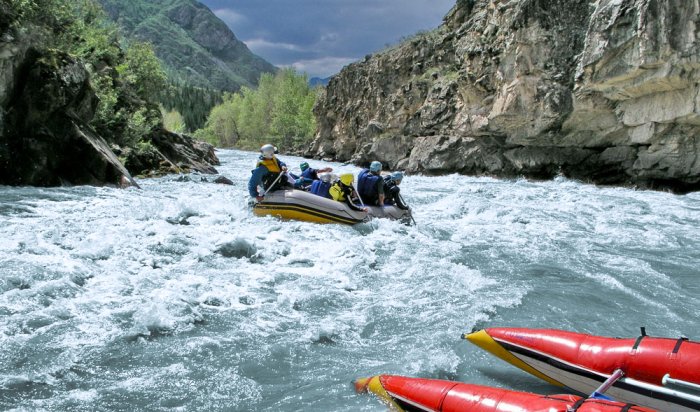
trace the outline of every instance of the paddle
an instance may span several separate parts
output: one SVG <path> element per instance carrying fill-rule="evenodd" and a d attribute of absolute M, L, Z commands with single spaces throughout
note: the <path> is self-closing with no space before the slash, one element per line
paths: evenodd
<path fill-rule="evenodd" d="M 600 399 L 606 399 L 610 400 L 611 399 L 603 395 L 612 385 L 624 376 L 624 372 L 620 369 L 616 369 L 611 376 L 592 393 L 589 396 L 589 398 Z"/>
<path fill-rule="evenodd" d="M 624 376 L 624 372 L 620 369 L 616 369 L 610 377 L 606 379 L 603 383 L 586 398 L 582 398 L 577 401 L 572 407 L 567 408 L 567 412 L 577 412 L 580 407 L 589 399 L 595 399 L 614 400 L 607 396 L 603 395 L 612 385 Z"/>
<path fill-rule="evenodd" d="M 269 187 L 263 191 L 262 196 L 263 197 L 267 194 L 270 189 L 275 186 L 275 185 L 279 180 L 284 173 L 285 175 L 285 172 L 280 172 L 277 177 Z"/>
<path fill-rule="evenodd" d="M 412 215 L 412 212 L 409 207 L 409 216 L 413 222 L 414 225 L 418 225 L 417 224 L 415 220 Z M 398 195 L 402 203 L 407 206 L 407 204 L 404 200 L 400 193 Z"/>
<path fill-rule="evenodd" d="M 351 186 L 357 195 L 358 198 L 360 202 L 362 207 L 365 207 L 365 205 L 359 193 L 359 192 L 354 185 L 355 184 L 351 184 Z"/>

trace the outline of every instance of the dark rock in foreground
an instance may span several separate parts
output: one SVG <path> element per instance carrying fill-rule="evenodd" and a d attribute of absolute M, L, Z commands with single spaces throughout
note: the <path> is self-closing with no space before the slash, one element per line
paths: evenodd
<path fill-rule="evenodd" d="M 133 175 L 150 176 L 155 176 L 173 173 L 182 173 L 197 172 L 209 174 L 218 174 L 217 170 L 212 166 L 220 163 L 214 151 L 214 147 L 208 143 L 197 141 L 188 136 L 161 129 L 152 133 L 145 138 L 146 144 L 140 144 L 137 148 L 128 150 L 126 154 L 126 166 Z"/>
<path fill-rule="evenodd" d="M 88 124 L 95 111 L 97 100 L 89 82 L 89 76 L 83 65 L 65 53 L 28 49 L 17 69 L 17 76 L 7 100 L 2 134 L 0 138 L 0 184 L 15 185 L 54 186 L 67 184 L 78 185 L 84 184 L 99 185 L 106 183 L 119 185 L 129 181 L 135 184 L 126 168 L 121 164 L 104 139 L 96 134 Z"/>
<path fill-rule="evenodd" d="M 190 137 L 161 130 L 154 131 L 133 148 L 120 148 L 109 144 L 90 127 L 97 105 L 97 98 L 90 84 L 89 74 L 82 63 L 67 54 L 53 50 L 44 51 L 32 48 L 29 41 L 5 36 L 0 43 L 0 185 L 58 186 L 63 185 L 92 185 L 137 186 L 131 174 L 150 176 L 195 171 L 203 173 L 217 173 L 213 165 L 219 164 L 212 145 L 194 140 Z M 124 157 L 128 168 L 123 165 L 117 155 Z"/>

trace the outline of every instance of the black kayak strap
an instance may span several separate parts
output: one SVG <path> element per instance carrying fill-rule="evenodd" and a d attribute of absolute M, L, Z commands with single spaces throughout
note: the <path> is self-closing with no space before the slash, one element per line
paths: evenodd
<path fill-rule="evenodd" d="M 688 340 L 688 338 L 682 337 L 678 339 L 674 348 L 672 352 L 673 354 L 677 354 L 683 342 Z"/>
<path fill-rule="evenodd" d="M 646 329 L 644 326 L 641 326 L 640 329 L 640 335 L 633 346 L 632 350 L 636 350 L 641 342 L 643 338 L 647 336 Z"/>
<path fill-rule="evenodd" d="M 581 398 L 569 409 L 567 409 L 567 412 L 576 412 L 583 404 L 587 399 L 585 398 Z"/>
<path fill-rule="evenodd" d="M 627 403 L 629 404 L 626 404 L 622 407 L 620 412 L 627 412 L 635 405 L 631 404 Z"/>
<path fill-rule="evenodd" d="M 636 340 L 633 346 L 632 350 L 637 350 L 638 347 L 641 342 L 646 335 L 640 335 Z"/>

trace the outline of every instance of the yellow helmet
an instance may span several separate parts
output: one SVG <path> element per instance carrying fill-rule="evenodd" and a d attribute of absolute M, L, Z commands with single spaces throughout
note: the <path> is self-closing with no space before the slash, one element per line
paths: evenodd
<path fill-rule="evenodd" d="M 347 186 L 351 186 L 354 181 L 354 175 L 350 173 L 345 173 L 347 174 L 341 174 L 339 178 L 341 182 L 342 183 Z"/>

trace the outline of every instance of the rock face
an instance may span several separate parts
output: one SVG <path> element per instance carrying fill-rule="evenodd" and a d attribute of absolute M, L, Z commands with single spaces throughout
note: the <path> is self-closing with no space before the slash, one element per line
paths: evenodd
<path fill-rule="evenodd" d="M 119 184 L 125 179 L 135 184 L 129 173 L 110 149 L 106 141 L 96 134 L 87 124 L 93 116 L 97 103 L 97 99 L 90 85 L 88 73 L 82 64 L 66 54 L 54 51 L 40 51 L 30 48 L 24 55 L 23 61 L 12 78 L 12 92 L 4 106 L 6 113 L 0 138 L 0 184 L 47 186 L 55 186 L 65 184 L 101 184 L 108 183 Z"/>
<path fill-rule="evenodd" d="M 30 46 L 31 41 L 27 38 L 5 35 L 0 44 L 0 185 L 58 186 L 63 185 L 137 185 L 130 173 L 149 175 L 195 171 L 206 173 L 217 173 L 212 165 L 219 163 L 211 145 L 195 141 L 190 137 L 159 130 L 146 137 L 143 145 L 149 150 L 122 149 L 111 146 L 89 126 L 97 105 L 97 97 L 90 84 L 89 74 L 84 65 L 69 55 L 55 50 L 39 50 Z M 122 164 L 114 151 L 126 158 L 130 171 Z"/>
<path fill-rule="evenodd" d="M 459 0 L 438 30 L 418 36 L 394 48 L 350 65 L 331 80 L 324 95 L 315 108 L 319 129 L 309 155 L 359 163 L 380 160 L 390 167 L 431 174 L 451 172 L 547 178 L 560 174 L 601 184 L 623 184 L 686 191 L 700 189 L 700 43 L 697 30 L 700 23 L 700 0 L 548 0 Z"/>
<path fill-rule="evenodd" d="M 188 136 L 160 129 L 146 137 L 147 147 L 131 149 L 126 152 L 126 166 L 128 170 L 137 175 L 150 176 L 155 176 L 173 173 L 188 173 L 194 171 L 209 174 L 218 174 L 217 170 L 212 166 L 221 164 L 214 151 L 214 147 L 208 143 L 197 141 Z"/>

